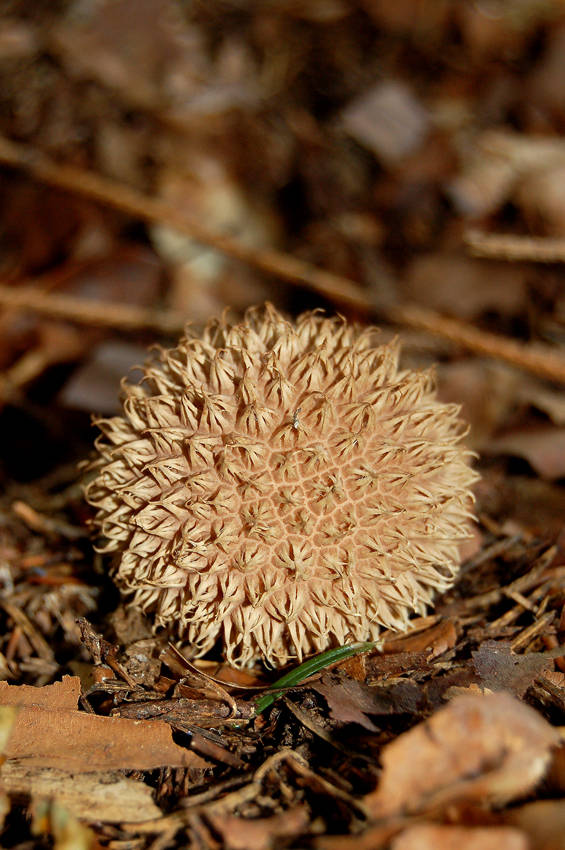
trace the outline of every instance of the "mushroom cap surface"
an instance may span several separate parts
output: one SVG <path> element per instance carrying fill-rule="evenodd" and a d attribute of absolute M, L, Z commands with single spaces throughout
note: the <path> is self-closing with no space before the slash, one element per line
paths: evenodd
<path fill-rule="evenodd" d="M 93 522 L 105 542 L 102 550 L 116 553 L 115 580 L 134 605 L 177 640 L 191 645 L 193 655 L 202 655 L 221 640 L 227 661 L 239 667 L 261 659 L 274 667 L 347 642 L 376 639 L 383 628 L 406 630 L 411 612 L 424 613 L 435 593 L 451 586 L 458 571 L 460 543 L 470 536 L 473 499 L 470 488 L 477 477 L 469 464 L 470 453 L 460 444 L 466 430 L 459 418 L 459 406 L 438 402 L 431 373 L 399 370 L 397 342 L 380 344 L 376 328 L 360 328 L 316 311 L 303 314 L 293 323 L 269 305 L 248 310 L 243 321 L 231 325 L 226 318 L 209 323 L 200 337 L 187 330 L 175 349 L 161 350 L 145 364 L 143 381 L 135 385 L 124 382 L 123 415 L 96 421 L 101 431 L 85 492 L 96 513 Z"/>

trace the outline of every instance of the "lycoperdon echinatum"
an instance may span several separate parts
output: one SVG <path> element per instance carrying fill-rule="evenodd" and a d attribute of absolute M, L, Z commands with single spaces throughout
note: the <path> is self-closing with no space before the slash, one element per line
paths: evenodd
<path fill-rule="evenodd" d="M 382 344 L 375 327 L 362 328 L 314 310 L 291 322 L 268 305 L 248 310 L 242 322 L 232 324 L 225 318 L 209 322 L 200 336 L 188 329 L 174 349 L 158 351 L 146 362 L 141 383 L 124 383 L 123 415 L 96 421 L 100 431 L 85 497 L 96 510 L 93 522 L 103 542 L 102 550 L 115 553 L 114 577 L 131 604 L 144 612 L 156 627 L 164 627 L 173 639 L 190 646 L 193 656 L 202 655 L 220 640 L 226 660 L 236 666 L 250 665 L 260 658 L 274 667 L 347 642 L 376 640 L 382 628 L 406 630 L 411 612 L 424 613 L 435 594 L 451 586 L 459 568 L 461 543 L 470 535 L 473 513 L 471 454 L 460 442 L 466 431 L 457 406 L 437 400 L 431 372 L 399 370 L 397 342 Z"/>

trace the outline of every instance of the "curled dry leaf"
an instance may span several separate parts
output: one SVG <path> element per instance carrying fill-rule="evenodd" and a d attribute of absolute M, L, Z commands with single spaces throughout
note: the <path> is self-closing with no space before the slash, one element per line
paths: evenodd
<path fill-rule="evenodd" d="M 76 710 L 81 693 L 80 681 L 78 677 L 64 676 L 62 680 L 41 688 L 28 685 L 13 686 L 4 681 L 0 682 L 0 706 L 38 706 L 54 710 Z M 7 741 L 2 741 L 4 752 Z"/>
<path fill-rule="evenodd" d="M 551 748 L 559 742 L 559 734 L 537 712 L 505 693 L 457 697 L 447 706 L 385 747 L 382 755 L 383 773 L 377 790 L 366 797 L 367 808 L 378 818 L 404 813 L 414 813 L 434 810 L 452 803 L 480 799 L 485 803 L 496 804 L 514 799 L 530 791 L 544 775 L 550 760 Z"/>
<path fill-rule="evenodd" d="M 541 231 L 544 235 L 555 236 L 565 235 L 565 161 L 554 166 L 527 176 L 518 188 L 516 195 L 517 202 L 524 212 L 532 232 Z"/>
<path fill-rule="evenodd" d="M 432 660 L 455 646 L 457 638 L 457 632 L 454 620 L 446 619 L 438 622 L 425 629 L 411 632 L 400 636 L 388 636 L 383 643 L 383 653 L 388 654 L 393 654 L 401 652 L 410 653 L 425 652 L 427 662 Z"/>
<path fill-rule="evenodd" d="M 478 217 L 494 212 L 513 195 L 518 183 L 528 175 L 539 174 L 551 167 L 561 166 L 565 160 L 565 146 L 561 138 L 527 136 L 502 130 L 489 129 L 474 139 L 464 157 L 463 170 L 451 183 L 449 190 L 452 199 L 461 212 L 469 216 Z"/>

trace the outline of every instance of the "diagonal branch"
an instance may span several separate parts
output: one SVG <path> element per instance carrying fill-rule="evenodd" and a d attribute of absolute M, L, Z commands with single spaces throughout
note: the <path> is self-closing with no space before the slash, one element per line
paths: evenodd
<path fill-rule="evenodd" d="M 375 304 L 369 295 L 349 278 L 323 270 L 280 251 L 252 249 L 241 244 L 238 240 L 212 232 L 197 220 L 181 213 L 164 201 L 146 196 L 131 188 L 88 171 L 56 163 L 39 151 L 20 145 L 0 136 L 0 163 L 23 170 L 39 181 L 81 195 L 145 221 L 164 224 L 235 259 L 294 284 L 300 284 L 339 304 L 349 305 L 369 314 L 378 314 L 390 322 L 422 330 L 451 341 L 475 353 L 498 359 L 549 380 L 565 383 L 565 359 L 555 348 L 541 344 L 523 344 L 476 328 L 462 321 L 446 317 L 415 304 L 406 303 L 383 307 Z M 128 327 L 151 327 L 163 332 L 173 332 L 183 327 L 183 317 L 170 311 L 160 314 L 126 305 L 93 304 L 70 296 L 46 293 L 31 287 L 15 289 L 0 285 L 0 305 L 25 308 L 77 322 Z"/>

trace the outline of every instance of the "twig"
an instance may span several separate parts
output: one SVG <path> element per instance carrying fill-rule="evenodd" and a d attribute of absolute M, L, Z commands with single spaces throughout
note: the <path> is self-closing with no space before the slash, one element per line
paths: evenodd
<path fill-rule="evenodd" d="M 448 608 L 451 613 L 480 608 L 484 609 L 497 603 L 512 591 L 525 592 L 533 588 L 542 581 L 543 574 L 550 566 L 556 555 L 558 550 L 557 546 L 553 545 L 543 552 L 534 562 L 528 572 L 519 577 L 506 586 L 498 587 L 492 590 L 458 602 Z"/>
<path fill-rule="evenodd" d="M 368 313 L 375 313 L 377 308 L 368 294 L 348 278 L 325 271 L 282 252 L 249 248 L 232 238 L 213 233 L 198 221 L 179 212 L 166 202 L 146 196 L 128 187 L 84 170 L 55 163 L 38 151 L 15 143 L 0 135 L 0 162 L 24 170 L 40 181 L 84 196 L 127 213 L 142 220 L 164 224 L 235 259 L 295 284 L 301 284 L 338 303 L 347 304 Z M 432 311 L 410 304 L 403 304 L 377 311 L 391 322 L 427 331 L 434 335 L 446 338 L 471 351 L 501 360 L 550 380 L 565 383 L 565 359 L 548 346 L 521 344 L 475 328 L 455 319 L 446 318 Z M 0 304 L 27 308 L 79 322 L 109 326 L 154 328 L 164 333 L 177 333 L 183 326 L 182 317 L 172 311 L 151 315 L 149 311 L 127 305 L 92 303 L 69 296 L 42 294 L 34 289 L 11 291 L 9 287 L 0 287 Z"/>
<path fill-rule="evenodd" d="M 343 277 L 317 268 L 290 255 L 274 251 L 249 248 L 235 239 L 212 232 L 198 220 L 178 211 L 167 202 L 148 197 L 124 185 L 84 170 L 54 162 L 37 150 L 13 142 L 0 135 L 0 162 L 24 170 L 40 181 L 56 187 L 80 194 L 143 220 L 164 224 L 196 240 L 238 260 L 294 283 L 302 283 L 326 296 L 351 305 L 366 311 L 370 306 L 370 300 L 354 283 Z"/>
<path fill-rule="evenodd" d="M 44 515 L 33 508 L 22 500 L 15 500 L 12 505 L 12 510 L 14 514 L 33 530 L 44 534 L 62 536 L 70 540 L 76 540 L 87 537 L 88 535 L 84 528 L 76 527 L 52 517 Z"/>
<path fill-rule="evenodd" d="M 522 631 L 519 635 L 515 637 L 511 644 L 511 648 L 515 652 L 526 647 L 530 642 L 534 638 L 545 631 L 551 622 L 556 618 L 556 611 L 549 611 L 542 615 L 537 617 L 534 623 Z"/>
<path fill-rule="evenodd" d="M 388 319 L 397 323 L 426 331 L 449 340 L 475 353 L 498 359 L 549 380 L 565 383 L 565 357 L 550 346 L 538 343 L 525 344 L 481 330 L 455 319 L 442 316 L 426 308 L 413 304 L 400 304 L 386 310 L 385 314 Z"/>
<path fill-rule="evenodd" d="M 476 230 L 468 230 L 464 237 L 466 245 L 474 256 L 511 261 L 528 261 L 542 263 L 565 263 L 565 239 L 557 237 L 546 237 L 524 236 L 510 234 L 486 233 Z"/>
<path fill-rule="evenodd" d="M 475 569 L 482 564 L 499 556 L 522 541 L 522 534 L 515 534 L 496 541 L 480 550 L 477 555 L 465 562 L 462 566 L 460 573 L 464 572 L 466 573 Z"/>
<path fill-rule="evenodd" d="M 487 632 L 494 635 L 498 635 L 505 630 L 519 618 L 523 614 L 525 610 L 535 611 L 537 603 L 545 597 L 548 589 L 546 583 L 544 583 L 533 590 L 528 597 L 524 597 L 517 591 L 507 590 L 504 595 L 517 603 L 510 609 L 495 620 L 490 621 L 487 625 Z"/>
<path fill-rule="evenodd" d="M 121 303 L 98 301 L 63 294 L 46 292 L 34 286 L 23 286 L 13 287 L 0 284 L 0 306 L 23 310 L 27 309 L 54 318 L 61 319 L 87 325 L 132 330 L 151 329 L 164 334 L 178 334 L 184 326 L 183 316 L 177 311 L 155 311 Z"/>
<path fill-rule="evenodd" d="M 36 348 L 22 354 L 15 364 L 0 375 L 0 403 L 9 401 L 17 403 L 21 389 L 43 373 L 51 365 L 52 359 L 49 352 L 42 348 Z"/>
<path fill-rule="evenodd" d="M 201 792 L 192 793 L 187 797 L 179 799 L 179 806 L 183 808 L 190 808 L 208 803 L 218 797 L 226 791 L 238 786 L 247 785 L 251 778 L 251 774 L 239 774 L 218 782 Z"/>
<path fill-rule="evenodd" d="M 513 340 L 483 331 L 458 320 L 442 316 L 432 311 L 414 304 L 399 304 L 378 311 L 390 322 L 426 331 L 436 336 L 442 337 L 473 352 L 500 360 L 549 380 L 565 384 L 565 358 L 549 346 L 541 344 L 521 344 Z M 100 301 L 96 302 L 73 296 L 43 292 L 33 287 L 8 287 L 0 284 L 0 306 L 31 310 L 47 316 L 88 325 L 129 330 L 151 329 L 163 334 L 175 335 L 183 331 L 187 319 L 179 312 L 170 310 L 154 311 L 131 305 Z M 364 305 L 368 311 L 373 311 L 367 300 Z"/>
<path fill-rule="evenodd" d="M 41 660 L 52 662 L 55 660 L 54 652 L 43 636 L 38 630 L 35 625 L 28 617 L 23 610 L 19 608 L 16 604 L 6 599 L 1 599 L 0 605 L 25 635 Z"/>

